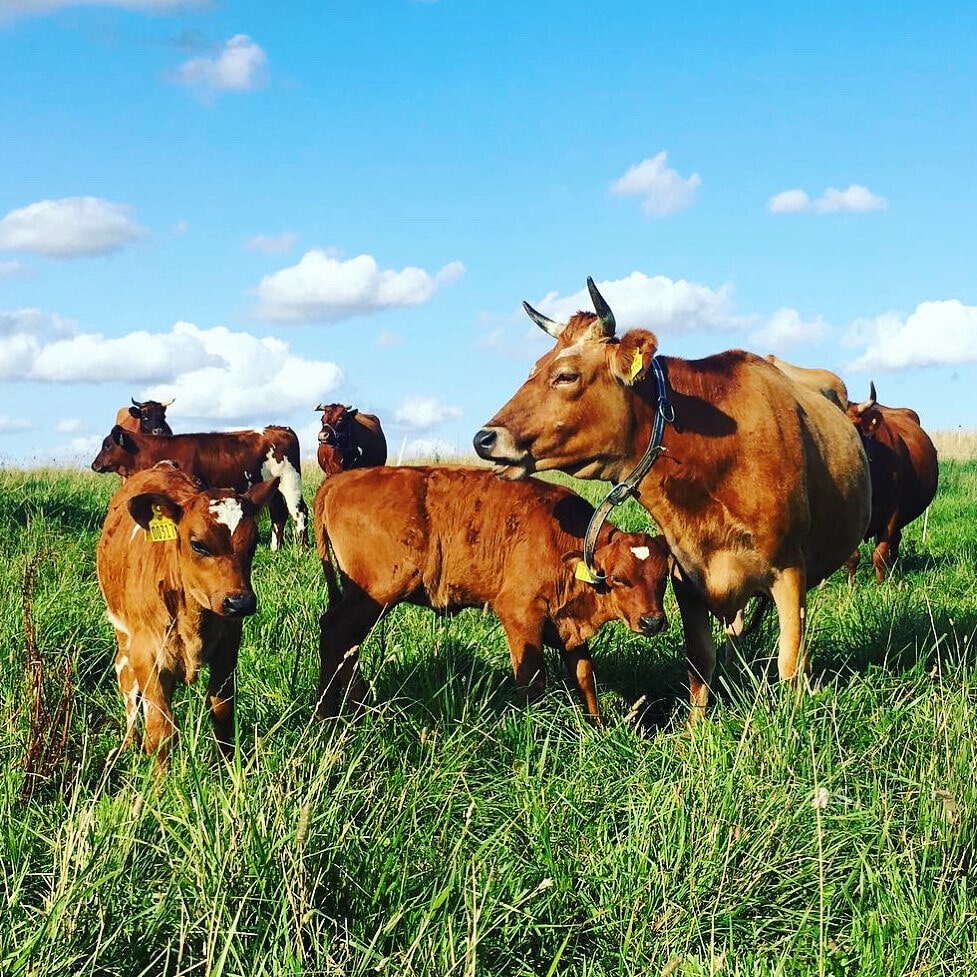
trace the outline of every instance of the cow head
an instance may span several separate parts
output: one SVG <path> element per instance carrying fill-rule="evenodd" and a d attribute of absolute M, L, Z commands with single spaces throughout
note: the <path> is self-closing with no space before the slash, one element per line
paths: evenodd
<path fill-rule="evenodd" d="M 92 470 L 97 473 L 116 472 L 125 477 L 131 474 L 134 469 L 134 460 L 139 448 L 134 437 L 117 423 L 112 429 L 109 435 L 104 439 L 100 450 L 91 464 Z"/>
<path fill-rule="evenodd" d="M 536 471 L 558 469 L 579 477 L 618 480 L 621 466 L 632 453 L 637 424 L 632 387 L 645 378 L 658 345 L 654 334 L 645 330 L 634 330 L 617 339 L 613 314 L 590 278 L 587 283 L 596 313 L 577 312 L 567 323 L 554 322 L 524 303 L 525 309 L 536 324 L 556 340 L 556 347 L 537 361 L 526 382 L 474 438 L 474 448 L 481 458 L 496 462 L 496 473 L 506 479 L 521 479 Z"/>
<path fill-rule="evenodd" d="M 128 509 L 134 521 L 149 533 L 162 524 L 165 531 L 156 535 L 176 537 L 159 539 L 149 545 L 174 547 L 184 594 L 204 609 L 224 617 L 244 617 L 256 610 L 256 599 L 250 579 L 252 561 L 258 538 L 256 516 L 278 486 L 279 478 L 260 482 L 243 495 L 228 489 L 206 490 L 195 480 L 170 463 L 164 462 L 138 476 L 145 484 L 128 500 Z"/>
<path fill-rule="evenodd" d="M 172 436 L 172 431 L 165 419 L 166 410 L 173 402 L 172 400 L 164 403 L 151 400 L 143 402 L 138 402 L 132 397 L 132 406 L 128 408 L 128 414 L 139 421 L 138 431 L 144 434 L 163 435 Z"/>
<path fill-rule="evenodd" d="M 335 474 L 353 466 L 357 456 L 353 424 L 357 409 L 340 404 L 320 405 L 315 409 L 322 412 L 321 427 L 318 437 L 318 450 L 317 455 L 320 466 L 326 474 Z"/>
<path fill-rule="evenodd" d="M 868 400 L 858 403 L 849 402 L 847 406 L 847 413 L 861 436 L 866 439 L 875 437 L 880 426 L 885 421 L 877 403 L 876 391 L 873 380 L 870 384 L 870 396 Z"/>
<path fill-rule="evenodd" d="M 631 630 L 646 636 L 656 635 L 668 625 L 664 607 L 664 596 L 669 574 L 669 551 L 663 536 L 623 532 L 611 526 L 595 549 L 593 565 L 600 577 L 592 585 L 600 590 L 614 617 L 624 621 Z M 565 554 L 564 559 L 582 580 L 586 578 L 582 552 Z"/>

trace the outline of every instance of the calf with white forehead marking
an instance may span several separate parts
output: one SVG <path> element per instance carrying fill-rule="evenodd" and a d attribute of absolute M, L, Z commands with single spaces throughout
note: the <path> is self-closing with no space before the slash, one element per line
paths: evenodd
<path fill-rule="evenodd" d="M 256 515 L 277 488 L 277 480 L 261 482 L 242 495 L 228 489 L 203 489 L 197 480 L 170 463 L 163 463 L 127 478 L 111 500 L 96 551 L 97 577 L 119 645 L 116 670 L 126 712 L 125 747 L 137 740 L 140 703 L 146 728 L 142 740 L 145 750 L 164 766 L 176 726 L 170 702 L 177 682 L 193 683 L 201 665 L 210 665 L 207 699 L 217 741 L 225 757 L 233 751 L 235 672 L 243 619 L 257 609 L 249 575 L 257 538 Z"/>

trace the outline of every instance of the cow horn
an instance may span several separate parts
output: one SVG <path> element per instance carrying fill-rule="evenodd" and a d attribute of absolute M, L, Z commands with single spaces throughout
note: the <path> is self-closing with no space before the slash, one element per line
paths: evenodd
<path fill-rule="evenodd" d="M 131 398 L 132 405 L 136 407 L 141 407 L 141 404 L 134 399 L 135 398 Z"/>
<path fill-rule="evenodd" d="M 874 381 L 870 381 L 870 395 L 869 399 L 858 404 L 855 409 L 858 414 L 860 415 L 875 405 L 877 401 L 876 390 L 874 385 Z"/>
<path fill-rule="evenodd" d="M 614 314 L 605 300 L 598 290 L 592 278 L 588 276 L 587 281 L 588 289 L 595 309 L 602 323 L 604 336 L 607 338 L 613 337 L 615 333 L 616 325 Z"/>
<path fill-rule="evenodd" d="M 167 408 L 172 405 L 175 401 L 175 397 L 169 401 L 165 402 L 162 402 L 161 405 L 164 409 Z"/>
<path fill-rule="evenodd" d="M 542 329 L 553 338 L 559 338 L 566 327 L 566 323 L 560 323 L 545 316 L 533 308 L 528 302 L 524 301 L 522 304 L 526 312 L 536 325 Z"/>
<path fill-rule="evenodd" d="M 316 406 L 315 411 L 324 411 L 325 407 L 321 404 L 320 404 Z"/>

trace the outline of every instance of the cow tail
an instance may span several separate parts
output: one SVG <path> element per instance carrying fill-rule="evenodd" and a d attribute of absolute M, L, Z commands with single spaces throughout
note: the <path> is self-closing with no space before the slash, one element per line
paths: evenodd
<path fill-rule="evenodd" d="M 323 521 L 318 535 L 317 544 L 327 588 L 328 606 L 332 607 L 342 594 L 339 584 L 339 570 L 334 561 L 335 554 L 331 546 L 326 525 Z"/>

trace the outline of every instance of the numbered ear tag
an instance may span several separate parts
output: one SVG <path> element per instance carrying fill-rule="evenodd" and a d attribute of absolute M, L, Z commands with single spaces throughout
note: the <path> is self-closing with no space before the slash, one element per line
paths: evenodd
<path fill-rule="evenodd" d="M 161 505 L 153 505 L 154 514 L 148 523 L 147 539 L 154 542 L 162 542 L 177 539 L 176 525 L 172 519 L 163 514 Z"/>
<path fill-rule="evenodd" d="M 591 584 L 597 584 L 598 578 L 594 575 L 582 559 L 576 566 L 574 572 L 574 577 L 578 580 Z"/>
<path fill-rule="evenodd" d="M 639 350 L 635 350 L 633 356 L 629 371 L 628 378 L 629 382 L 633 382 L 637 376 L 641 371 L 643 367 L 643 358 L 642 354 Z"/>

